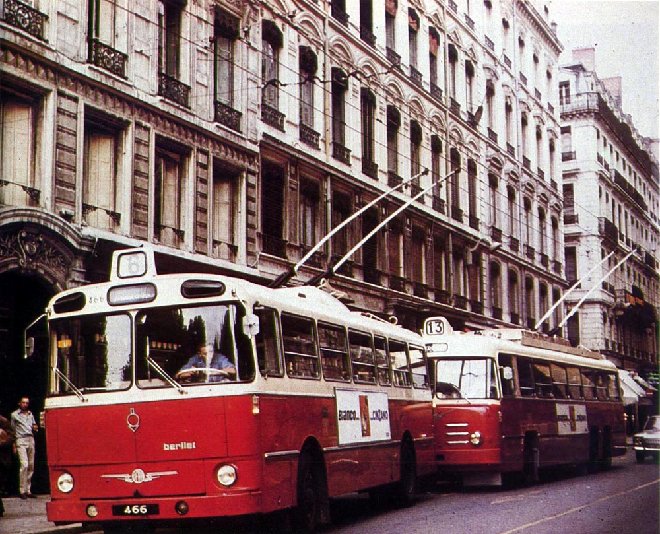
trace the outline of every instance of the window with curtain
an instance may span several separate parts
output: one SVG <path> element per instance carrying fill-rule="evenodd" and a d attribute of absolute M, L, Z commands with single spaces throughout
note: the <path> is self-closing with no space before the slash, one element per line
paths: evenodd
<path fill-rule="evenodd" d="M 458 53 L 456 48 L 453 44 L 449 44 L 448 47 L 449 73 L 449 96 L 455 99 L 457 94 L 457 75 Z"/>
<path fill-rule="evenodd" d="M 159 52 L 159 72 L 178 79 L 180 74 L 180 51 L 181 29 L 181 16 L 182 8 L 179 3 L 164 1 L 160 0 L 158 4 Z"/>
<path fill-rule="evenodd" d="M 387 237 L 388 241 L 388 256 L 389 270 L 390 274 L 401 277 L 404 272 L 403 257 L 403 225 L 400 221 L 395 219 L 389 224 Z"/>
<path fill-rule="evenodd" d="M 224 167 L 220 160 L 214 160 L 211 206 L 211 234 L 214 256 L 232 260 L 236 243 L 235 235 L 236 231 L 238 202 L 238 189 L 240 173 L 230 168 Z"/>
<path fill-rule="evenodd" d="M 332 215 L 331 213 L 332 228 L 336 228 L 351 215 L 351 204 L 349 195 L 341 192 L 333 191 L 332 196 Z M 349 249 L 349 237 L 348 228 L 346 225 L 334 235 L 331 241 L 333 255 L 344 255 Z"/>
<path fill-rule="evenodd" d="M 306 251 L 310 249 L 318 242 L 319 208 L 319 184 L 309 181 L 302 181 L 300 188 L 300 215 L 301 219 L 300 224 L 300 241 Z"/>
<path fill-rule="evenodd" d="M 234 100 L 234 72 L 235 50 L 236 43 L 239 36 L 239 23 L 238 19 L 227 13 L 217 8 L 215 15 L 214 32 L 214 56 L 215 78 L 214 90 L 215 92 L 215 100 L 233 108 Z"/>
<path fill-rule="evenodd" d="M 300 89 L 300 117 L 301 123 L 313 129 L 314 127 L 314 79 L 317 69 L 317 57 L 313 50 L 307 46 L 301 46 L 299 49 Z"/>
<path fill-rule="evenodd" d="M 154 235 L 161 243 L 172 246 L 178 246 L 183 236 L 181 228 L 181 215 L 183 211 L 183 174 L 185 158 L 183 153 L 174 151 L 167 144 L 157 141 L 155 163 L 155 194 L 154 217 Z"/>
<path fill-rule="evenodd" d="M 420 21 L 418 16 L 414 9 L 410 8 L 408 17 L 409 25 L 409 32 L 408 36 L 409 48 L 409 58 L 410 66 L 417 69 L 418 63 L 418 39 L 419 25 Z"/>
<path fill-rule="evenodd" d="M 410 124 L 410 150 L 411 172 L 412 175 L 420 174 L 421 169 L 421 154 L 422 132 L 421 126 L 417 121 L 413 120 Z M 420 179 L 418 176 L 414 182 L 418 187 L 420 184 Z"/>
<path fill-rule="evenodd" d="M 431 27 L 429 30 L 429 79 L 431 87 L 438 86 L 438 61 L 439 39 L 439 34 L 435 28 Z"/>
<path fill-rule="evenodd" d="M 388 171 L 398 175 L 398 142 L 399 130 L 401 122 L 401 117 L 399 111 L 393 106 L 387 106 L 387 155 Z"/>
<path fill-rule="evenodd" d="M 93 227 L 109 230 L 115 228 L 112 216 L 116 211 L 117 147 L 118 136 L 116 132 L 106 128 L 101 128 L 86 120 L 84 135 L 83 205 L 83 216 L 86 223 Z"/>
<path fill-rule="evenodd" d="M 426 283 L 426 275 L 425 270 L 426 258 L 425 233 L 423 228 L 419 227 L 413 227 L 412 234 L 412 273 L 413 281 L 421 284 Z"/>
<path fill-rule="evenodd" d="M 375 161 L 375 124 L 376 102 L 375 97 L 372 92 L 364 88 L 361 91 L 361 124 L 362 130 L 361 134 L 362 140 L 362 157 L 364 161 L 371 163 Z"/>
<path fill-rule="evenodd" d="M 27 193 L 23 187 L 29 187 L 33 185 L 33 167 L 35 159 L 35 115 L 36 111 L 33 103 L 29 100 L 19 98 L 0 92 L 0 163 L 0 176 L 6 183 L 0 186 L 0 205 L 21 206 L 29 205 L 30 199 Z"/>
<path fill-rule="evenodd" d="M 512 322 L 516 323 L 519 321 L 520 305 L 520 292 L 518 275 L 515 270 L 509 269 L 508 286 L 508 295 L 509 313 L 510 313 Z M 518 319 L 517 321 L 513 319 Z"/>
<path fill-rule="evenodd" d="M 274 22 L 269 20 L 262 21 L 262 88 L 262 103 L 274 109 L 279 109 L 279 72 L 280 52 L 283 42 L 282 33 Z"/>
<path fill-rule="evenodd" d="M 341 68 L 332 67 L 331 98 L 332 128 L 333 143 L 345 147 L 346 115 L 346 93 L 348 86 L 348 80 L 345 72 Z"/>

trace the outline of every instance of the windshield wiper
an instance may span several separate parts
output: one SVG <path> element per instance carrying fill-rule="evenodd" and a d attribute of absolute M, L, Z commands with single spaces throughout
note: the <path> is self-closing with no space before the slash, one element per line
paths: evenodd
<path fill-rule="evenodd" d="M 87 398 L 86 398 L 81 390 L 63 373 L 59 369 L 55 367 L 54 370 L 55 374 L 73 391 L 76 396 L 78 396 L 81 402 L 87 402 Z"/>
<path fill-rule="evenodd" d="M 169 385 L 178 390 L 180 394 L 186 394 L 187 392 L 182 386 L 171 377 L 169 375 L 164 369 L 149 356 L 147 356 L 146 360 L 149 366 L 153 368 Z"/>

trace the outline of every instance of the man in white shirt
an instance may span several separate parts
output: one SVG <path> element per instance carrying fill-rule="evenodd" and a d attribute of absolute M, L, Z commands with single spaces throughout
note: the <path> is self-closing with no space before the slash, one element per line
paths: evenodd
<path fill-rule="evenodd" d="M 37 497 L 31 493 L 31 481 L 34 470 L 35 447 L 34 432 L 38 432 L 38 426 L 31 411 L 29 409 L 29 398 L 23 396 L 19 402 L 19 408 L 11 414 L 11 425 L 15 434 L 14 451 L 18 456 L 20 465 L 19 473 L 20 499 L 35 498 Z"/>

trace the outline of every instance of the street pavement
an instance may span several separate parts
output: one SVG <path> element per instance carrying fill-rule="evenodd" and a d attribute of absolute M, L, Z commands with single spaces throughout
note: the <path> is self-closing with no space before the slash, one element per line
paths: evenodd
<path fill-rule="evenodd" d="M 0 518 L 0 534 L 77 534 L 83 531 L 81 524 L 77 524 L 61 526 L 55 526 L 54 523 L 48 521 L 46 515 L 46 504 L 51 497 L 48 495 L 40 495 L 35 499 L 31 499 L 23 500 L 18 497 L 3 497 L 5 512 L 4 516 Z"/>

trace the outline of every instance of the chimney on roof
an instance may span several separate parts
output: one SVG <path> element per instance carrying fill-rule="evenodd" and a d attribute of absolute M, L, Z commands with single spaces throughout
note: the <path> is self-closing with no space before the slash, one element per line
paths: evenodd
<path fill-rule="evenodd" d="M 616 104 L 620 107 L 622 107 L 622 79 L 620 75 L 616 77 L 606 78 L 601 80 L 606 89 L 613 98 Z"/>
<path fill-rule="evenodd" d="M 587 71 L 591 72 L 595 71 L 595 48 L 592 47 L 588 48 L 582 48 L 574 49 L 572 52 L 573 61 L 581 63 Z"/>

